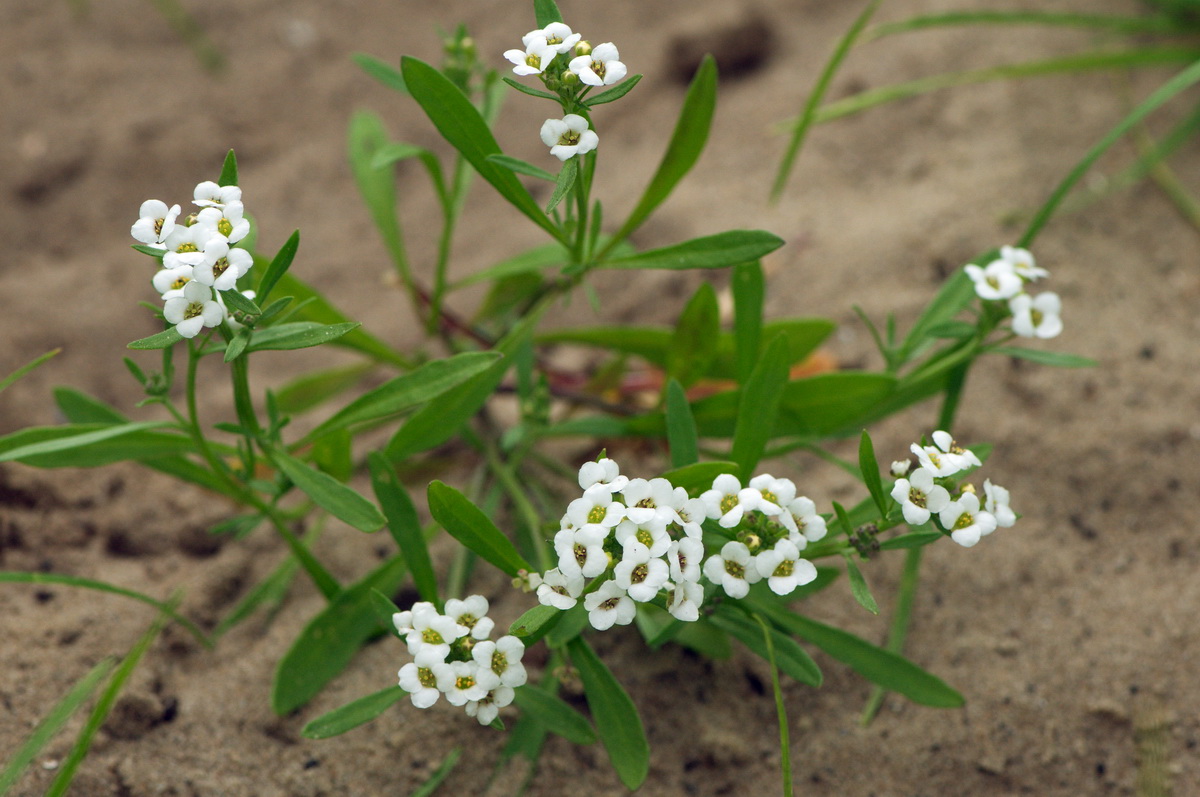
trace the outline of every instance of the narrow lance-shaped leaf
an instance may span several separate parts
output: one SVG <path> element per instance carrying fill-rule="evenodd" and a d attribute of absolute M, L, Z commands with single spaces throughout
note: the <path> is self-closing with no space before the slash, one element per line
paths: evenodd
<path fill-rule="evenodd" d="M 521 569 L 532 569 L 509 540 L 480 509 L 454 488 L 436 480 L 430 483 L 428 490 L 428 501 L 431 514 L 450 534 L 466 547 L 510 576 L 516 576 Z"/>
<path fill-rule="evenodd" d="M 539 28 L 544 28 L 554 22 L 563 22 L 563 17 L 554 0 L 534 0 L 534 8 L 536 23 Z"/>
<path fill-rule="evenodd" d="M 402 231 L 397 216 L 394 174 L 391 169 L 374 167 L 373 160 L 377 152 L 389 142 L 389 136 L 382 121 L 378 116 L 366 111 L 359 111 L 352 118 L 348 133 L 348 158 L 360 193 L 401 278 L 406 285 L 412 282 Z"/>
<path fill-rule="evenodd" d="M 695 164 L 704 148 L 711 125 L 716 103 L 717 72 L 716 63 L 711 55 L 706 55 L 691 82 L 672 136 L 660 165 L 641 198 L 628 218 L 601 253 L 600 259 L 641 225 L 670 194 L 679 182 Z"/>
<path fill-rule="evenodd" d="M 987 352 L 1026 360 L 1032 362 L 1053 367 L 1072 368 L 1085 368 L 1096 367 L 1098 363 L 1093 359 L 1068 353 L 1030 349 L 1021 347 L 1002 346 L 988 349 Z"/>
<path fill-rule="evenodd" d="M 599 262 L 596 267 L 620 269 L 668 269 L 672 270 L 725 268 L 757 260 L 782 246 L 783 240 L 771 233 L 760 230 L 733 230 L 695 239 L 680 244 Z"/>
<path fill-rule="evenodd" d="M 293 322 L 256 330 L 248 347 L 247 351 L 276 350 L 293 350 L 313 347 L 334 341 L 358 328 L 360 324 L 356 322 L 350 322 L 338 324 L 324 324 L 312 322 Z"/>
<path fill-rule="evenodd" d="M 441 607 L 438 596 L 437 581 L 418 515 L 411 499 L 385 456 L 377 451 L 370 454 L 368 460 L 374 491 L 382 509 L 391 533 L 406 560 L 421 599 Z"/>
<path fill-rule="evenodd" d="M 364 72 L 384 85 L 404 94 L 408 93 L 402 74 L 397 68 L 373 56 L 363 53 L 354 53 L 351 58 Z"/>
<path fill-rule="evenodd" d="M 540 604 L 528 610 L 512 623 L 509 629 L 509 633 L 520 638 L 527 647 L 532 646 L 550 631 L 562 616 L 564 612 L 554 607 Z"/>
<path fill-rule="evenodd" d="M 385 519 L 375 505 L 355 491 L 327 474 L 321 472 L 279 451 L 274 451 L 271 458 L 284 474 L 319 506 L 353 527 L 365 532 L 373 532 L 385 525 Z"/>
<path fill-rule="evenodd" d="M 866 581 L 859 568 L 851 556 L 845 554 L 845 558 L 851 591 L 857 602 L 872 614 L 879 614 L 879 609 L 877 603 L 871 593 Z"/>
<path fill-rule="evenodd" d="M 395 556 L 364 578 L 335 597 L 324 610 L 309 622 L 278 665 L 272 690 L 271 705 L 276 714 L 284 715 L 305 704 L 344 669 L 364 642 L 380 631 L 372 600 L 372 591 L 377 590 L 391 595 L 403 581 L 406 571 L 403 557 Z"/>
<path fill-rule="evenodd" d="M 884 491 L 877 461 L 872 442 L 868 432 L 864 430 L 860 439 L 859 454 L 859 467 L 864 481 L 883 518 L 888 515 L 888 497 Z"/>
<path fill-rule="evenodd" d="M 488 160 L 514 172 L 550 182 L 555 182 L 558 178 L 553 174 L 541 168 L 520 159 L 506 155 L 495 154 L 488 156 Z"/>
<path fill-rule="evenodd" d="M 666 394 L 666 416 L 668 443 L 672 468 L 679 468 L 696 463 L 699 457 L 699 453 L 696 426 L 685 391 L 677 380 L 671 379 L 668 383 Z"/>
<path fill-rule="evenodd" d="M 705 282 L 698 288 L 681 315 L 672 338 L 671 347 L 668 357 L 668 374 L 678 380 L 682 387 L 690 386 L 707 373 L 715 356 L 719 339 L 719 309 L 715 291 L 710 283 Z"/>
<path fill-rule="evenodd" d="M 745 385 L 758 361 L 761 350 L 760 342 L 763 324 L 764 278 L 760 262 L 751 262 L 734 267 L 731 282 L 734 301 L 734 345 L 737 381 L 739 385 Z"/>
<path fill-rule="evenodd" d="M 299 230 L 295 230 L 283 245 L 264 271 L 256 289 L 256 299 L 260 305 L 265 305 L 266 300 L 276 285 L 290 267 L 298 250 L 300 238 Z"/>
<path fill-rule="evenodd" d="M 398 684 L 358 699 L 307 723 L 300 732 L 303 737 L 311 739 L 324 739 L 339 735 L 373 720 L 401 699 L 408 695 Z"/>
<path fill-rule="evenodd" d="M 569 642 L 568 648 L 572 662 L 578 671 L 598 734 L 622 783 L 631 790 L 637 789 L 645 780 L 649 767 L 649 747 L 640 717 L 633 702 L 609 670 L 581 637 Z"/>
<path fill-rule="evenodd" d="M 798 682 L 817 687 L 821 685 L 823 677 L 817 663 L 794 640 L 772 628 L 772 639 L 777 666 Z M 767 660 L 769 652 L 761 627 L 741 611 L 728 604 L 723 604 L 716 614 L 710 617 L 711 622 L 737 639 L 753 652 Z"/>
<path fill-rule="evenodd" d="M 556 179 L 555 187 L 546 208 L 546 213 L 550 214 L 568 194 L 575 184 L 579 168 L 579 157 L 572 157 L 564 162 Z"/>
<path fill-rule="evenodd" d="M 574 744 L 587 745 L 596 742 L 595 733 L 586 718 L 560 698 L 533 684 L 527 684 L 515 690 L 514 703 L 524 712 L 535 718 L 548 729 Z"/>
<path fill-rule="evenodd" d="M 222 170 L 217 182 L 219 186 L 238 186 L 238 170 L 236 157 L 233 149 L 229 149 L 223 164 Z"/>
<path fill-rule="evenodd" d="M 178 330 L 173 326 L 163 331 L 155 334 L 132 342 L 127 344 L 127 348 L 139 350 L 151 350 L 164 349 L 184 339 Z"/>
<path fill-rule="evenodd" d="M 1 392 L 15 382 L 52 358 L 60 352 L 62 348 L 56 348 L 36 358 L 32 361 L 20 367 L 2 379 L 0 379 L 0 392 Z"/>
<path fill-rule="evenodd" d="M 587 97 L 583 104 L 590 108 L 595 106 L 612 102 L 624 97 L 639 83 L 643 76 L 639 74 L 634 74 L 608 89 L 597 94 Z"/>
<path fill-rule="evenodd" d="M 741 393 L 731 455 L 732 459 L 739 464 L 743 474 L 751 474 L 762 455 L 774 427 L 789 376 L 789 358 L 786 339 L 777 336 L 769 345 L 766 353 L 756 366 Z"/>

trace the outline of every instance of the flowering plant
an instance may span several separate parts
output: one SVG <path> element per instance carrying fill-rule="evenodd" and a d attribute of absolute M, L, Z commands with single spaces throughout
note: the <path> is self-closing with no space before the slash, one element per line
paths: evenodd
<path fill-rule="evenodd" d="M 306 706 L 370 638 L 389 631 L 405 643 L 396 683 L 307 723 L 304 734 L 318 739 L 360 726 L 407 697 L 417 709 L 449 702 L 486 726 L 516 720 L 514 752 L 536 761 L 549 731 L 581 745 L 601 741 L 624 784 L 635 789 L 647 776 L 650 750 L 633 700 L 591 646 L 590 634 L 633 624 L 651 648 L 677 643 L 716 659 L 728 656 L 734 639 L 770 664 L 780 716 L 785 783 L 791 777 L 779 673 L 816 687 L 823 675 L 799 639 L 846 663 L 877 684 L 927 706 L 957 707 L 963 696 L 898 653 L 802 615 L 792 603 L 832 585 L 843 571 L 854 599 L 871 613 L 879 610 L 859 563 L 887 550 L 917 551 L 946 537 L 967 548 L 1017 519 L 1004 488 L 967 481 L 991 449 L 961 446 L 950 434 L 967 374 L 978 357 L 993 353 L 1062 365 L 1086 365 L 1082 359 L 1008 344 L 1016 337 L 1052 338 L 1061 328 L 1056 297 L 1024 293 L 1026 285 L 1047 275 L 1024 249 L 989 250 L 950 278 L 902 338 L 890 317 L 881 332 L 867 320 L 885 365 L 880 371 L 838 370 L 817 354 L 835 324 L 823 318 L 763 319 L 766 277 L 759 261 L 784 243 L 764 230 L 719 230 L 692 240 L 639 251 L 628 240 L 690 171 L 703 149 L 715 109 L 716 66 L 707 58 L 694 76 L 660 166 L 626 219 L 608 227 L 593 182 L 601 140 L 591 113 L 637 86 L 611 41 L 593 47 L 565 24 L 552 0 L 535 1 L 536 27 L 503 56 L 518 78 L 541 80 L 540 90 L 481 65 L 463 29 L 449 37 L 441 69 L 406 56 L 399 67 L 361 56 L 363 69 L 409 96 L 454 150 L 450 158 L 389 138 L 376 116 L 356 115 L 348 137 L 354 174 L 394 264 L 398 284 L 430 335 L 417 351 L 400 351 L 362 328 L 291 271 L 300 244 L 297 232 L 270 258 L 256 252 L 257 226 L 243 204 L 236 157 L 230 152 L 217 179 L 195 186 L 192 214 L 158 199 L 144 202 L 131 228 L 136 250 L 152 260 L 162 330 L 129 344 L 132 350 L 160 352 L 158 371 L 125 360 L 161 419 L 136 422 L 97 399 L 64 389 L 55 396 L 68 423 L 0 437 L 0 460 L 42 467 L 94 466 L 130 459 L 216 493 L 238 508 L 212 531 L 240 537 L 269 526 L 288 547 L 289 558 L 207 635 L 188 625 L 207 644 L 281 594 L 299 568 L 328 601 L 280 660 L 270 701 L 281 716 Z M 673 325 L 539 328 L 546 309 L 569 298 L 600 270 L 730 270 L 732 313 L 722 314 L 713 285 L 702 281 Z M 548 242 L 454 283 L 448 277 L 452 243 L 473 173 L 548 237 Z M 397 217 L 394 168 L 413 158 L 427 171 L 443 218 L 430 275 L 413 267 Z M 538 131 L 557 174 L 504 153 L 493 131 L 498 98 L 506 86 L 557 106 Z M 384 562 L 343 585 L 311 550 L 311 541 L 331 519 L 367 533 L 387 528 L 392 540 Z M 758 468 L 761 461 L 804 449 L 837 461 L 863 484 L 861 499 L 847 508 Z M 867 426 L 934 396 L 943 400 L 935 430 L 884 481 Z M 314 373 L 256 398 L 249 365 L 260 351 L 297 350 L 329 344 L 362 358 L 352 367 Z M 434 480 L 425 493 L 433 524 L 425 524 L 401 477 L 453 442 L 476 472 L 465 490 Z M 496 637 L 489 598 L 467 589 L 476 560 L 505 573 L 530 607 Z M 218 356 L 228 369 L 235 419 L 215 424 L 202 423 L 197 391 L 201 361 Z M 641 441 L 640 475 L 630 478 L 592 439 Z M 606 361 L 593 370 L 563 370 L 546 355 L 553 346 L 598 349 Z M 578 470 L 545 453 L 547 442 L 582 437 L 589 454 Z M 450 305 L 457 289 L 482 282 L 491 290 L 470 320 Z M 435 571 L 429 543 L 440 527 L 457 542 L 450 571 Z M 558 696 L 562 682 L 579 678 L 591 718 Z M 822 446 L 857 436 L 857 463 L 843 462 Z M 501 421 L 493 396 L 516 395 L 516 419 Z M 419 601 L 399 607 L 398 590 L 410 577 Z M 522 179 L 549 183 L 544 206 Z M 544 666 L 524 654 L 544 641 Z M 573 495 L 568 502 L 553 485 L 565 476 Z M 182 384 L 177 384 L 176 355 L 187 357 Z M 141 595 L 177 620 L 173 606 Z"/>

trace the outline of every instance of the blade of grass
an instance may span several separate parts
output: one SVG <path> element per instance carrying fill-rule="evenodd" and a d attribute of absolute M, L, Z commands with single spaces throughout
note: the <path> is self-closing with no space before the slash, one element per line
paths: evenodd
<path fill-rule="evenodd" d="M 1026 11 L 981 11 L 977 12 L 952 12 L 919 16 L 897 22 L 881 24 L 870 29 L 864 33 L 862 39 L 864 43 L 897 34 L 941 27 L 956 27 L 970 25 L 1028 25 L 1074 27 L 1090 30 L 1104 30 L 1122 33 L 1181 32 L 1188 29 L 1175 20 L 1165 17 L 1131 17 L 1112 15 Z"/>
<path fill-rule="evenodd" d="M 839 41 L 812 91 L 806 101 L 798 122 L 793 130 L 792 135 L 777 173 L 770 194 L 772 201 L 777 201 L 783 190 L 792 170 L 794 163 L 809 129 L 817 120 L 817 110 L 828 89 L 833 77 L 841 65 L 849 51 L 883 0 L 871 0 Z"/>
<path fill-rule="evenodd" d="M 36 358 L 32 361 L 20 367 L 2 379 L 0 379 L 0 393 L 12 384 L 24 376 L 49 360 L 60 352 L 62 348 L 56 348 Z"/>

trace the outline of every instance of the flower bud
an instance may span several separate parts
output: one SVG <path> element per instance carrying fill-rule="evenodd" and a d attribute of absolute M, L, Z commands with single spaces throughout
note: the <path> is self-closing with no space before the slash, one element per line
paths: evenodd
<path fill-rule="evenodd" d="M 968 482 L 961 485 L 961 493 L 966 494 L 968 493 L 973 494 L 977 491 L 974 485 Z"/>
<path fill-rule="evenodd" d="M 567 70 L 561 77 L 561 84 L 572 89 L 579 84 L 580 80 L 577 74 Z"/>
<path fill-rule="evenodd" d="M 587 40 L 582 40 L 576 44 L 574 50 L 576 56 L 586 56 L 591 54 L 593 48 Z"/>

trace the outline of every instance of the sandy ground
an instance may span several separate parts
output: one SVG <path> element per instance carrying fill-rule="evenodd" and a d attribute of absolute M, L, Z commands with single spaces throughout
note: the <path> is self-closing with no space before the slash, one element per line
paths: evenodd
<path fill-rule="evenodd" d="M 928 553 L 908 653 L 966 695 L 964 710 L 936 711 L 891 698 L 869 729 L 856 724 L 870 684 L 819 653 L 824 687 L 786 686 L 798 795 L 1129 795 L 1158 754 L 1178 796 L 1200 793 L 1196 607 L 1198 448 L 1196 322 L 1199 240 L 1155 189 L 1144 184 L 1052 222 L 1035 247 L 1065 305 L 1066 333 L 1047 347 L 1097 358 L 1098 369 L 1068 372 L 987 360 L 971 375 L 957 436 L 997 444 L 988 474 L 1011 489 L 1022 522 L 971 550 L 940 544 Z M 263 250 L 272 251 L 298 226 L 304 235 L 296 270 L 384 340 L 409 347 L 418 335 L 345 164 L 345 127 L 355 109 L 374 109 L 398 139 L 445 150 L 415 105 L 366 79 L 348 59 L 353 52 L 438 59 L 436 28 L 466 22 L 492 64 L 532 25 L 524 1 L 188 3 L 230 58 L 224 75 L 206 75 L 146 2 L 106 0 L 77 18 L 66 1 L 8 0 L 0 33 L 0 301 L 6 344 L 0 374 L 55 346 L 63 354 L 0 397 L 0 432 L 56 421 L 50 389 L 69 384 L 141 417 L 138 389 L 120 365 L 125 343 L 156 330 L 136 301 L 152 299 L 144 259 L 128 250 L 127 228 L 144 198 L 186 198 L 196 181 L 214 177 L 226 148 L 237 148 L 246 200 L 261 224 Z M 783 202 L 770 207 L 765 192 L 784 142 L 769 125 L 795 111 L 860 4 L 814 0 L 564 3 L 565 18 L 595 42 L 613 40 L 643 84 L 597 116 L 603 139 L 598 183 L 611 219 L 629 210 L 661 152 L 683 94 L 670 55 L 674 39 L 760 17 L 771 34 L 752 43 L 765 56 L 757 69 L 724 83 L 708 154 L 635 243 L 653 247 L 736 226 L 769 228 L 790 243 L 771 259 L 770 316 L 827 315 L 843 324 L 828 349 L 849 367 L 880 367 L 852 305 L 910 323 L 947 273 L 977 252 L 1015 239 L 1026 216 L 1123 110 L 1122 81 L 1103 75 L 979 86 L 909 101 L 816 129 Z M 146 656 L 76 780 L 75 795 L 404 795 L 428 776 L 454 746 L 465 751 L 443 793 L 511 794 L 522 773 L 510 771 L 487 786 L 504 739 L 451 709 L 420 712 L 403 704 L 371 725 L 330 741 L 302 741 L 298 729 L 327 710 L 390 684 L 404 654 L 393 640 L 369 646 L 326 692 L 294 716 L 275 718 L 267 702 L 274 665 L 322 598 L 300 579 L 273 623 L 259 616 L 234 630 L 210 653 L 171 628 Z M 230 507 L 131 466 L 57 473 L 0 465 L 0 568 L 86 575 L 163 596 L 184 589 L 183 612 L 209 626 L 284 557 L 281 545 L 263 533 L 233 544 L 205 533 Z M 776 794 L 779 758 L 767 670 L 748 653 L 711 664 L 671 646 L 648 658 L 634 631 L 600 635 L 595 643 L 642 708 L 654 756 L 644 795 Z M 0 588 L 0 757 L 6 758 L 55 701 L 102 656 L 124 654 L 153 619 L 146 606 L 68 588 Z M 1089 41 L 1075 32 L 971 30 L 880 41 L 853 54 L 832 95 L 942 71 L 1071 52 Z M 455 274 L 467 274 L 541 241 L 482 186 L 456 245 Z M 601 320 L 672 320 L 700 276 L 651 274 L 600 280 Z M 601 747 L 577 748 L 551 741 L 528 794 L 622 794 Z M 881 642 L 901 557 L 893 554 L 865 565 L 885 616 L 868 616 L 838 584 L 805 611 Z M 399 171 L 402 214 L 416 263 L 429 263 L 434 208 L 416 167 Z M 333 526 L 317 548 L 337 577 L 352 580 L 378 562 L 383 541 Z M 502 147 L 540 163 L 542 105 L 511 95 L 498 127 Z M 772 463 L 822 504 L 851 495 L 843 479 L 812 458 Z M 277 385 L 306 368 L 350 360 L 335 351 L 256 359 L 256 385 Z M 923 405 L 877 429 L 879 457 L 896 458 L 936 417 Z M 42 793 L 79 720 L 35 761 L 16 793 Z M 486 576 L 471 585 L 493 599 L 498 621 L 513 620 L 530 602 Z M 895 0 L 880 18 L 988 3 Z M 208 418 L 228 412 L 227 388 L 215 371 L 202 393 Z M 1078 10 L 1137 12 L 1132 1 L 1061 4 Z M 1143 97 L 1166 72 L 1136 75 L 1131 92 Z M 1176 164 L 1186 179 L 1200 164 L 1192 146 Z M 1111 171 L 1131 155 L 1121 148 L 1102 163 Z M 592 313 L 577 301 L 559 320 Z"/>

